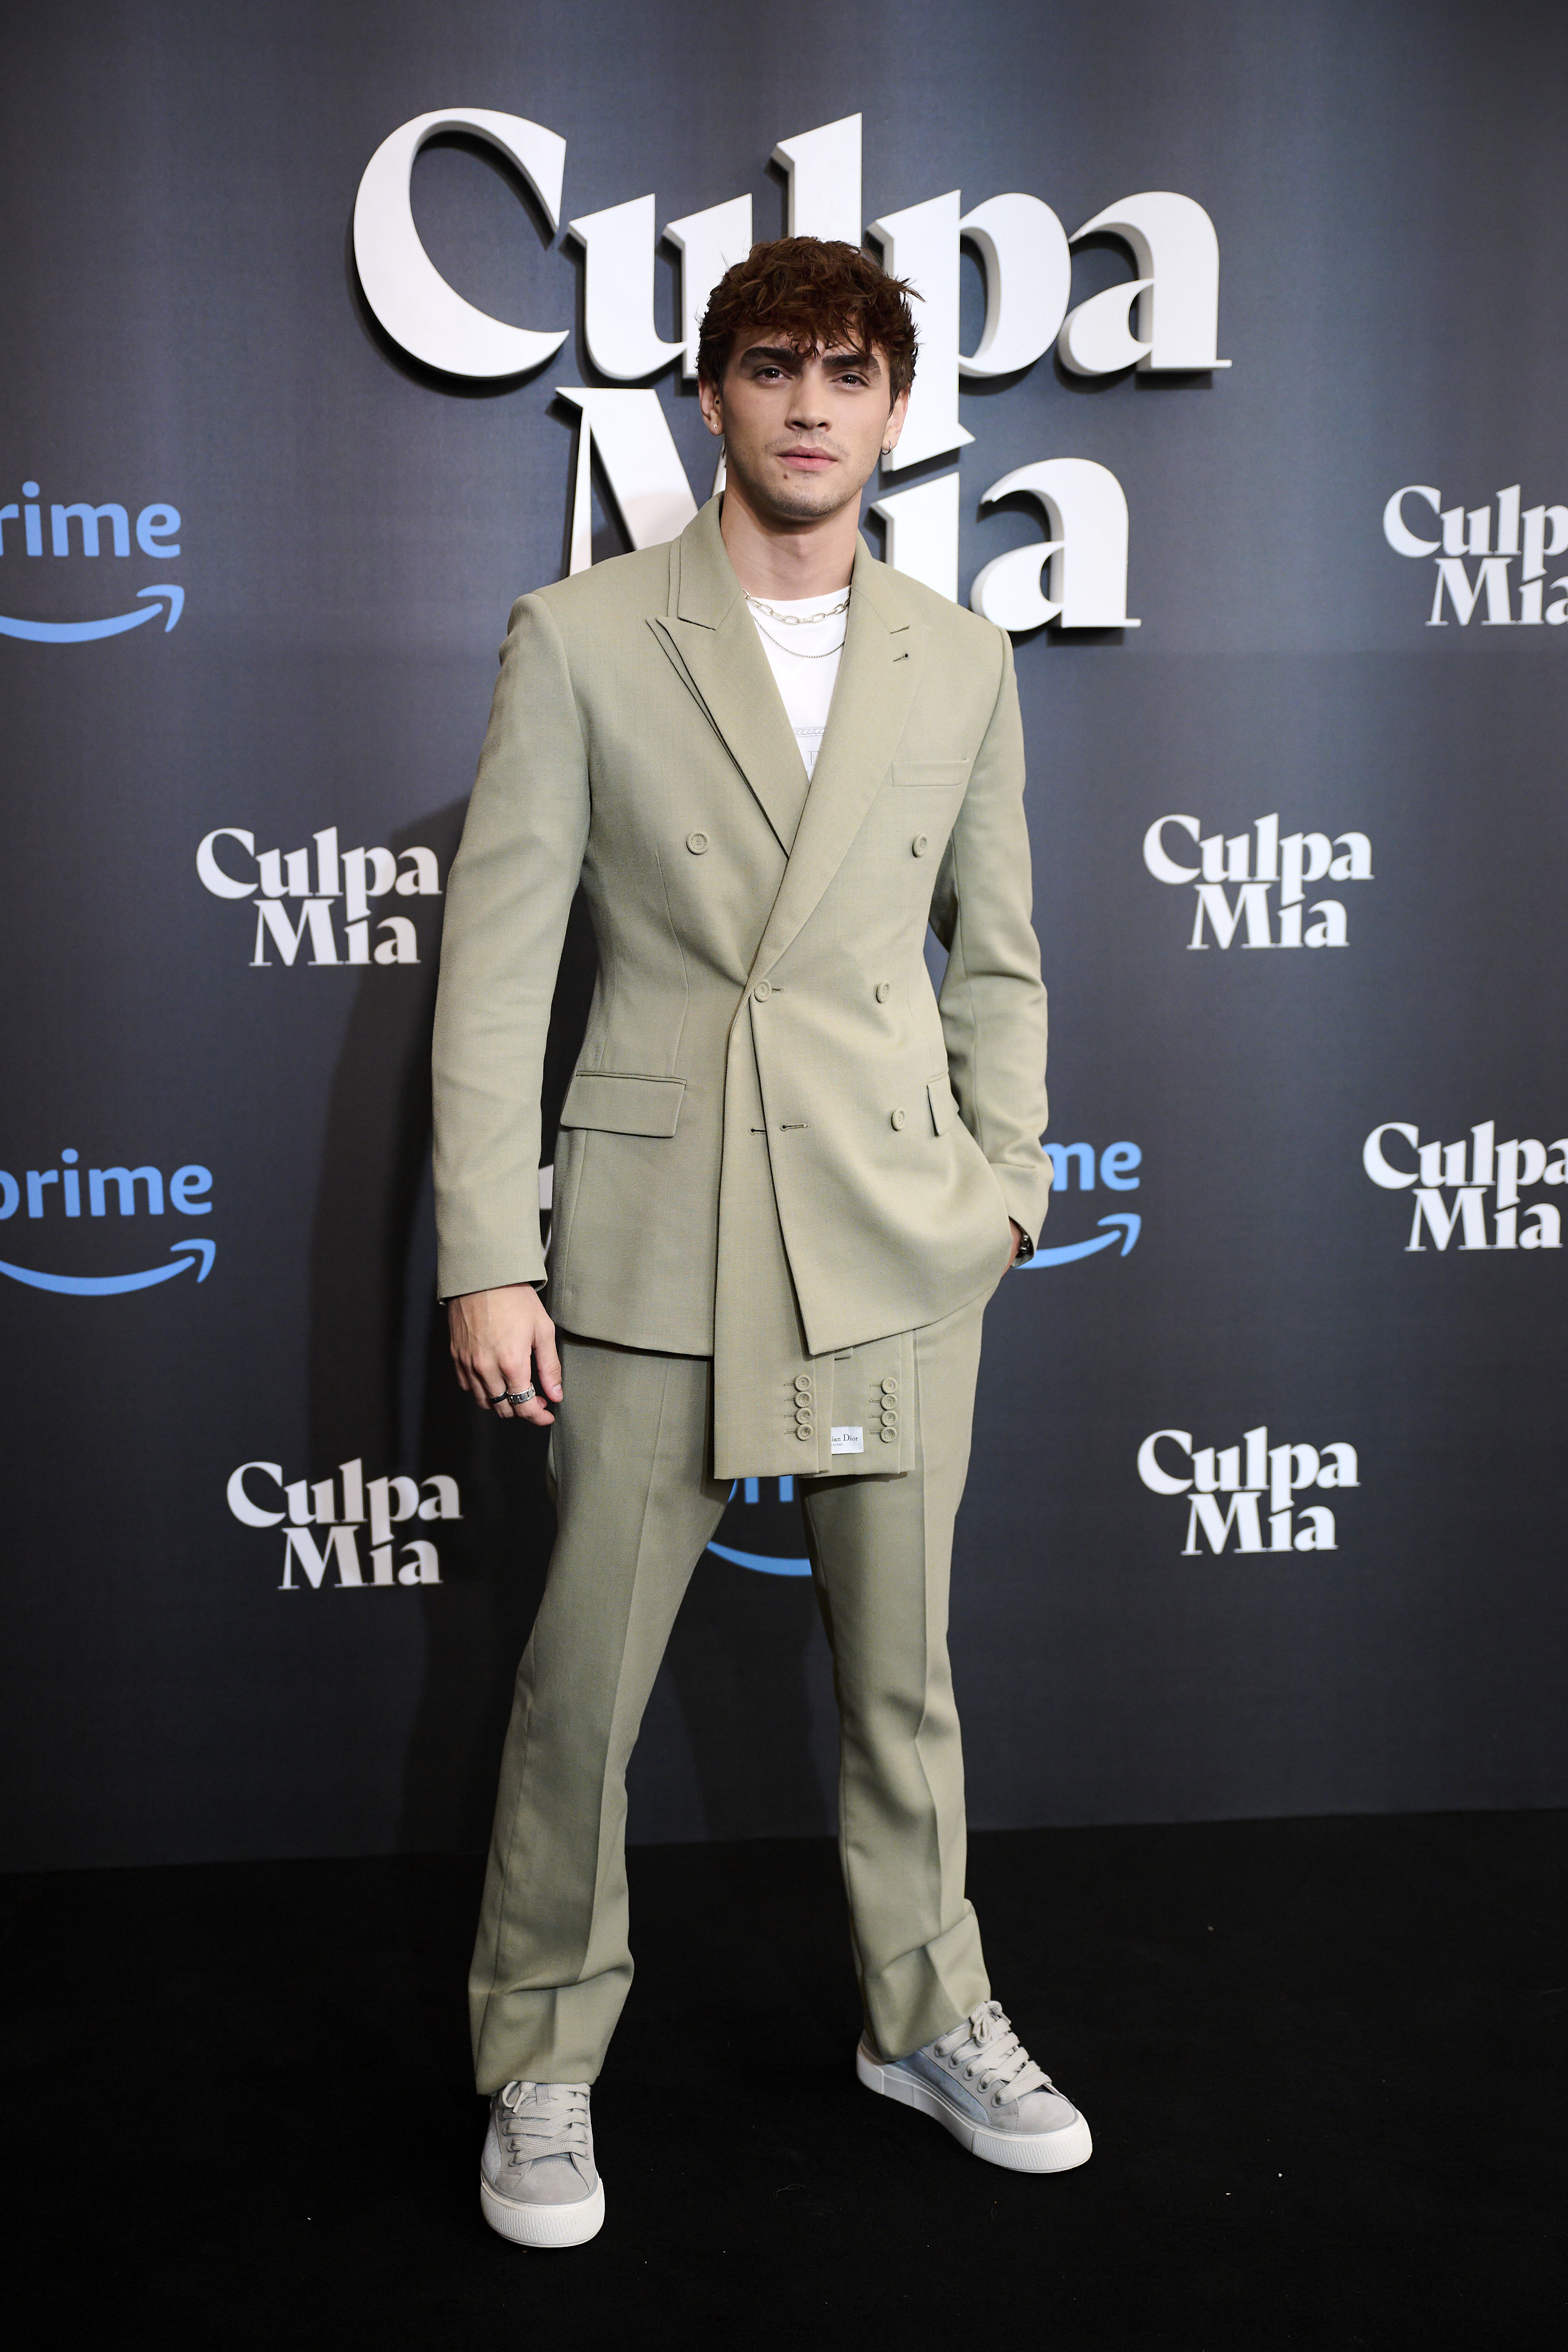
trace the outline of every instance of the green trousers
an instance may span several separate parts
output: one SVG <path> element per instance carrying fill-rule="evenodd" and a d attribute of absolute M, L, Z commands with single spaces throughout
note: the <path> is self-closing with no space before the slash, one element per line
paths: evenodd
<path fill-rule="evenodd" d="M 471 2021 L 478 2090 L 491 2094 L 513 2078 L 591 2082 L 597 2077 L 632 1979 L 624 1850 L 626 1769 L 670 1632 L 693 1571 L 724 1511 L 731 1483 L 711 1475 L 713 1361 L 631 1349 L 560 1334 L 566 1405 L 551 1435 L 559 1527 L 544 1596 L 517 1676 L 470 1983 Z M 910 1335 L 915 1394 L 904 1396 L 903 1473 L 800 1480 L 815 1589 L 831 1646 L 841 1722 L 840 1843 L 856 1965 L 869 2031 L 883 2057 L 900 2057 L 954 2026 L 989 1994 L 976 1918 L 965 1894 L 966 1837 L 961 1747 L 946 1646 L 951 1537 L 967 1466 L 984 1300 Z"/>

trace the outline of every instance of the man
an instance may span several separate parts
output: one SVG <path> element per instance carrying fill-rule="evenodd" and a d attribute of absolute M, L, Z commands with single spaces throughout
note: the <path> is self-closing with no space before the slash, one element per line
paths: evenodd
<path fill-rule="evenodd" d="M 700 406 L 726 457 L 725 488 L 677 540 L 557 583 L 517 604 L 447 910 L 434 1052 L 440 1279 L 459 1381 L 485 1409 L 549 1427 L 559 1527 L 545 1595 L 518 1675 L 470 1989 L 477 2085 L 493 2098 L 480 2200 L 492 2227 L 526 2245 L 580 2243 L 602 2223 L 589 2099 L 631 1979 L 624 1864 L 625 1768 L 675 1612 L 737 1475 L 795 1475 L 841 1706 L 841 1853 L 865 2018 L 859 2079 L 939 2120 L 978 2156 L 1022 2170 L 1061 2170 L 1090 2155 L 1088 2126 L 1027 2054 L 990 1992 L 965 1881 L 962 1760 L 946 1645 L 951 1530 L 966 1475 L 983 1306 L 1045 1213 L 1045 1005 L 1030 908 L 1020 723 L 1009 640 L 997 628 L 874 562 L 857 532 L 862 489 L 903 428 L 915 359 L 907 290 L 850 246 L 794 237 L 755 247 L 714 292 L 700 343 Z M 537 1209 L 542 1053 L 569 908 L 580 880 L 597 932 L 599 979 L 557 1146 L 548 1312 Z M 949 951 L 939 1011 L 923 961 L 928 920 Z"/>

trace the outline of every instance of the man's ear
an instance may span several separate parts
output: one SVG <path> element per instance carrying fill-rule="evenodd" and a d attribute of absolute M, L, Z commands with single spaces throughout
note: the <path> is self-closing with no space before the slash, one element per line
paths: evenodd
<path fill-rule="evenodd" d="M 904 389 L 894 401 L 883 436 L 883 449 L 889 450 L 897 446 L 906 418 L 911 391 Z"/>
<path fill-rule="evenodd" d="M 699 373 L 697 388 L 699 405 L 705 423 L 711 435 L 721 437 L 724 430 L 722 415 L 722 396 L 717 388 L 707 376 Z"/>

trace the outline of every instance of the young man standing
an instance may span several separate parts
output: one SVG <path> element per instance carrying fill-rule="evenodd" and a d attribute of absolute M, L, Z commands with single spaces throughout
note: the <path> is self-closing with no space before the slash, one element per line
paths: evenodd
<path fill-rule="evenodd" d="M 459 1381 L 486 1410 L 549 1426 L 559 1526 L 543 1601 L 518 1675 L 470 1988 L 477 2086 L 493 2098 L 480 2197 L 492 2227 L 525 2245 L 580 2243 L 602 2224 L 589 2100 L 631 1979 L 624 1862 L 625 1769 L 674 1615 L 738 1475 L 797 1478 L 841 1711 L 841 1845 L 866 2026 L 855 2060 L 862 2082 L 936 2118 L 982 2158 L 1030 2172 L 1084 2162 L 1089 2127 L 1024 2050 L 991 1994 L 967 1898 L 960 1740 L 946 1645 L 951 1534 L 967 1470 L 983 1307 L 1009 1265 L 1031 1252 L 1046 1207 L 1045 1003 L 1031 914 L 1021 730 L 1009 639 L 992 625 L 875 562 L 857 532 L 862 489 L 903 428 L 915 357 L 907 290 L 850 246 L 796 237 L 757 247 L 720 282 L 705 319 L 698 381 L 704 419 L 726 446 L 726 486 L 674 542 L 603 564 L 517 602 L 448 905 L 434 1054 L 440 1276 Z M 580 881 L 596 927 L 599 980 L 557 1147 L 548 1314 L 537 1210 L 542 1055 L 568 912 Z M 938 1009 L 923 960 L 928 921 L 949 952 Z"/>

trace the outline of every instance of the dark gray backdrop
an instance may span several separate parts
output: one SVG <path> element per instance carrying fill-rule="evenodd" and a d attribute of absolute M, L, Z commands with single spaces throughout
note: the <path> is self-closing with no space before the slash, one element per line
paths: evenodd
<path fill-rule="evenodd" d="M 1562 11 L 1436 4 L 797 6 L 779 29 L 715 5 L 97 5 L 64 0 L 5 36 L 5 422 L 0 501 L 75 502 L 177 508 L 179 555 L 26 556 L 20 516 L 4 524 L 0 614 L 34 623 L 120 614 L 165 578 L 185 591 L 179 625 L 59 645 L 0 635 L 10 822 L 5 889 L 6 1265 L 73 1279 L 153 1270 L 184 1235 L 212 1239 L 212 1272 L 95 1297 L 1 1279 L 8 1465 L 5 1862 L 26 1866 L 450 1846 L 483 1838 L 511 1672 L 538 1592 L 550 1532 L 538 1442 L 458 1409 L 432 1302 L 425 1051 L 441 901 L 378 900 L 414 925 L 417 964 L 254 969 L 255 908 L 202 887 L 195 845 L 220 825 L 287 853 L 335 826 L 341 843 L 453 853 L 509 599 L 562 570 L 573 424 L 551 387 L 596 381 L 579 333 L 534 377 L 486 390 L 436 378 L 395 352 L 359 294 L 349 230 L 361 171 L 398 123 L 449 102 L 528 115 L 568 140 L 563 219 L 655 190 L 660 223 L 749 190 L 761 236 L 784 225 L 775 141 L 863 110 L 865 219 L 947 190 L 1042 195 L 1071 229 L 1120 195 L 1168 187 L 1204 204 L 1219 234 L 1223 374 L 1073 380 L 1048 355 L 1020 378 L 964 394 L 962 580 L 1039 528 L 1021 507 L 979 516 L 979 495 L 1013 465 L 1085 456 L 1115 471 L 1131 509 L 1131 632 L 1019 640 L 1040 929 L 1053 1006 L 1052 1139 L 1141 1147 L 1136 1190 L 1062 1192 L 1044 1239 L 1061 1247 L 1134 1211 L 1138 1242 L 1011 1278 L 993 1306 L 955 1579 L 954 1642 L 977 1824 L 1562 1801 L 1561 1251 L 1406 1251 L 1413 1196 L 1367 1181 L 1362 1140 L 1389 1119 L 1451 1143 L 1479 1122 L 1549 1145 L 1568 1128 L 1563 1070 L 1563 628 L 1427 627 L 1435 571 L 1385 543 L 1384 501 L 1408 482 L 1472 509 L 1518 482 L 1526 505 L 1565 499 Z M 704 1559 L 633 1766 L 633 1835 L 681 1838 L 826 1829 L 834 1760 L 831 1684 L 807 1582 Z M 1173 811 L 1228 836 L 1278 811 L 1282 829 L 1368 835 L 1375 878 L 1347 882 L 1344 950 L 1189 951 L 1195 897 L 1145 869 L 1145 828 Z M 375 1475 L 455 1479 L 463 1518 L 399 1528 L 438 1544 L 440 1584 L 280 1590 L 285 1537 L 233 1517 L 225 1483 L 248 1460 L 315 1482 L 350 1458 Z M 1161 1428 L 1222 1449 L 1265 1424 L 1271 1443 L 1356 1447 L 1360 1486 L 1295 1497 L 1335 1509 L 1334 1551 L 1183 1556 L 1189 1505 L 1140 1482 L 1138 1446 Z M 414 211 L 432 257 L 473 301 L 521 323 L 570 317 L 581 266 L 486 152 L 451 141 L 419 161 Z M 25 1190 L 68 1148 L 89 1167 L 208 1168 L 211 1214 L 67 1215 L 65 1181 Z M 657 388 L 700 497 L 712 469 L 690 388 L 667 371 Z M 731 1547 L 789 1555 L 790 1509 L 769 1498 L 730 1513 Z M 592 950 L 570 943 L 549 1090 L 558 1093 Z M 1076 259 L 1075 301 L 1129 268 L 1103 240 Z M 673 256 L 661 249 L 660 331 L 674 333 Z M 978 331 L 980 277 L 966 261 L 966 349 Z"/>

